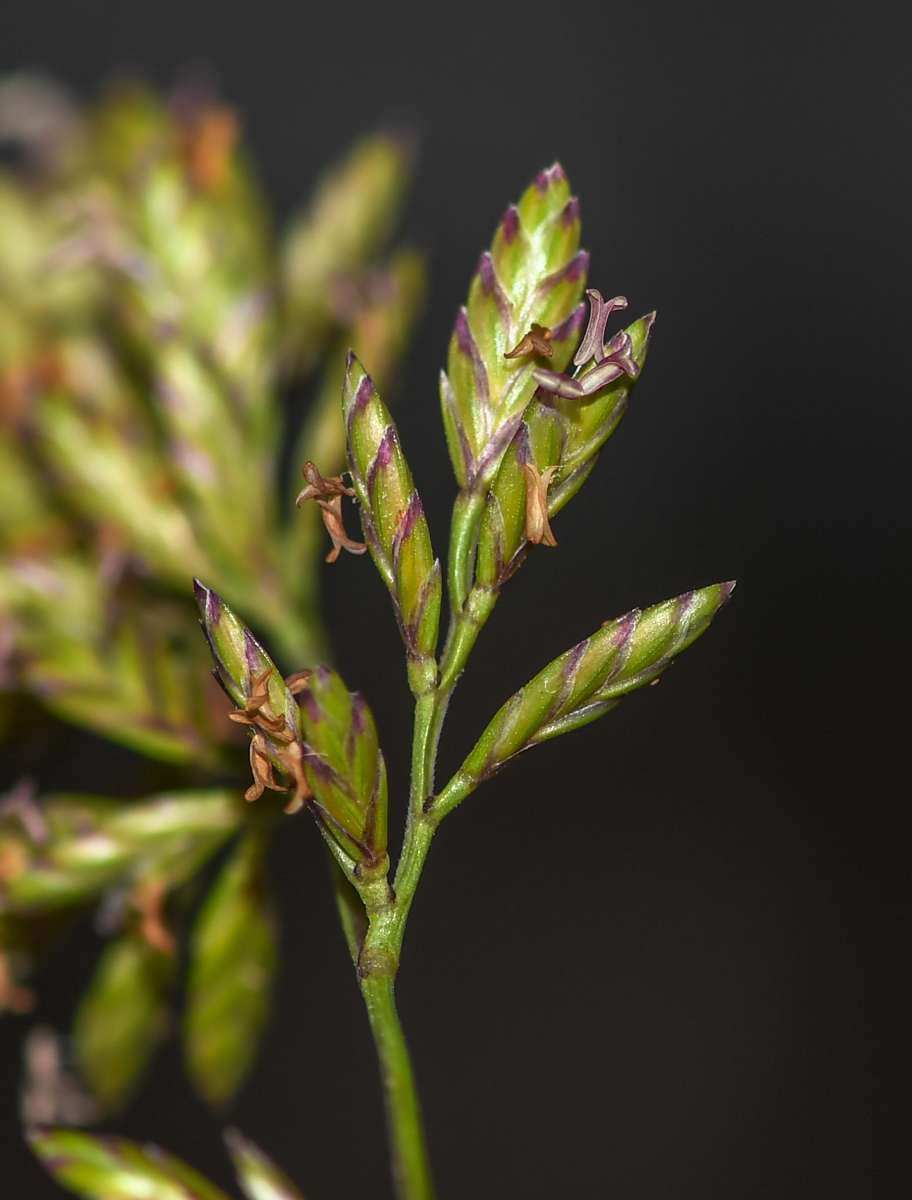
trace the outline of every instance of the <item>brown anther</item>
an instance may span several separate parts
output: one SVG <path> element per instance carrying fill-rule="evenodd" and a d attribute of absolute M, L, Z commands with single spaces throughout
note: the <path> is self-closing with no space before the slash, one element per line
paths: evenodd
<path fill-rule="evenodd" d="M 0 953 L 0 1013 L 7 1010 L 15 1014 L 23 1014 L 29 1011 L 34 1005 L 36 998 L 33 992 L 16 984 L 11 966 L 8 959 L 4 954 Z"/>
<path fill-rule="evenodd" d="M 552 466 L 540 473 L 534 464 L 528 462 L 524 467 L 526 486 L 525 534 L 527 541 L 535 545 L 543 544 L 554 548 L 557 544 L 549 524 L 548 501 L 547 495 L 550 481 L 558 467 Z"/>
<path fill-rule="evenodd" d="M 180 149 L 191 181 L 196 188 L 204 192 L 218 192 L 227 180 L 235 147 L 240 131 L 238 119 L 234 111 L 226 105 L 213 105 L 196 114 L 182 132 Z"/>
<path fill-rule="evenodd" d="M 366 544 L 353 541 L 348 536 L 345 530 L 342 515 L 342 497 L 340 493 L 329 500 L 317 500 L 322 512 L 323 521 L 334 547 L 326 557 L 326 562 L 331 563 L 336 561 L 342 548 L 354 554 L 363 554 L 367 549 Z"/>
<path fill-rule="evenodd" d="M 323 478 L 313 461 L 308 461 L 302 467 L 302 473 L 308 485 L 297 496 L 295 503 L 299 506 L 307 500 L 330 498 L 343 495 L 355 497 L 355 490 L 345 486 L 341 476 Z"/>
<path fill-rule="evenodd" d="M 284 716 L 278 716 L 271 707 L 268 686 L 268 681 L 274 668 L 270 667 L 252 680 L 252 694 L 245 699 L 244 709 L 237 709 L 229 714 L 229 720 L 246 725 L 256 725 L 283 741 L 287 723 Z"/>
<path fill-rule="evenodd" d="M 289 691 L 292 695 L 297 695 L 306 689 L 308 681 L 312 674 L 312 670 L 304 669 L 286 677 L 285 683 Z"/>
<path fill-rule="evenodd" d="M 250 749 L 250 761 L 254 782 L 245 793 L 245 800 L 252 802 L 258 799 L 267 788 L 280 792 L 286 792 L 287 788 L 279 784 L 274 775 L 272 765 L 268 756 L 267 746 L 263 734 L 257 732 L 252 739 Z"/>
<path fill-rule="evenodd" d="M 305 804 L 314 794 L 305 776 L 303 768 L 303 754 L 300 742 L 294 741 L 288 747 L 277 756 L 281 765 L 292 776 L 295 786 L 294 794 L 285 807 L 284 812 L 291 815 L 301 810 Z"/>
<path fill-rule="evenodd" d="M 26 873 L 30 864 L 30 856 L 25 846 L 20 839 L 0 842 L 0 889 L 3 884 L 13 882 Z"/>
<path fill-rule="evenodd" d="M 513 350 L 504 354 L 504 358 L 511 359 L 533 354 L 550 358 L 553 356 L 553 347 L 551 343 L 552 332 L 549 328 L 533 323 L 529 332 L 521 340 Z"/>
<path fill-rule="evenodd" d="M 149 946 L 165 953 L 174 953 L 176 949 L 176 940 L 164 923 L 164 904 L 167 892 L 167 883 L 160 879 L 144 879 L 139 882 L 131 899 L 140 916 L 139 933 Z"/>

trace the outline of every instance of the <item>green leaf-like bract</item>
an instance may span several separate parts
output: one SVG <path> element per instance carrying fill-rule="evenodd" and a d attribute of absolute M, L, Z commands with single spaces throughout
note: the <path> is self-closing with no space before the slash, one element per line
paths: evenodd
<path fill-rule="evenodd" d="M 49 1172 L 60 1184 L 87 1200 L 228 1200 L 224 1192 L 182 1161 L 151 1144 L 141 1146 L 131 1140 L 64 1129 L 37 1127 L 27 1132 L 31 1147 Z"/>
<path fill-rule="evenodd" d="M 213 1105 L 231 1099 L 251 1065 L 268 1011 L 270 991 L 276 958 L 276 931 L 262 870 L 263 842 L 257 833 L 250 833 L 239 842 L 202 906 L 192 933 L 184 1026 L 185 1051 L 191 1077 L 200 1094 Z"/>
<path fill-rule="evenodd" d="M 501 707 L 447 788 L 433 805 L 441 815 L 454 807 L 480 783 L 501 769 L 509 759 L 542 741 L 586 724 L 613 708 L 624 695 L 660 676 L 672 659 L 701 635 L 734 589 L 733 581 L 693 591 L 645 610 L 635 610 L 601 627 L 598 631 L 557 658 Z"/>

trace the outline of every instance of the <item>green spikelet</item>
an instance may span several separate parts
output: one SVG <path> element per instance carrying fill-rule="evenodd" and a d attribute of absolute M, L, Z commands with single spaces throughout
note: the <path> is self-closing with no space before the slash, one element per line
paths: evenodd
<path fill-rule="evenodd" d="M 289 366 L 306 373 L 311 367 L 339 318 L 333 295 L 339 285 L 351 280 L 386 243 L 395 225 L 410 172 L 410 151 L 404 140 L 382 132 L 371 135 L 357 143 L 347 156 L 323 177 L 311 205 L 294 222 L 286 238 L 281 256 L 281 280 L 285 311 L 283 331 L 284 357 Z"/>
<path fill-rule="evenodd" d="M 300 1192 L 270 1158 L 251 1141 L 243 1136 L 237 1129 L 229 1128 L 224 1132 L 224 1139 L 235 1168 L 239 1185 L 247 1200 L 305 1200 Z"/>
<path fill-rule="evenodd" d="M 76 1058 L 82 1074 L 92 1093 L 108 1111 L 120 1111 L 132 1093 L 155 1048 L 167 1031 L 167 1010 L 165 995 L 175 973 L 175 954 L 152 947 L 140 936 L 130 933 L 114 939 L 103 952 L 88 990 L 82 1000 L 75 1019 L 74 1036 Z"/>
<path fill-rule="evenodd" d="M 387 774 L 372 714 L 360 694 L 350 693 L 337 673 L 322 665 L 312 674 L 301 696 L 301 720 L 304 739 L 304 770 L 314 794 L 312 805 L 323 832 L 346 872 L 362 877 L 367 873 L 384 876 L 389 864 L 386 852 L 387 822 Z"/>
<path fill-rule="evenodd" d="M 635 610 L 610 623 L 553 661 L 499 710 L 454 778 L 433 806 L 443 816 L 485 779 L 497 772 L 509 759 L 540 742 L 584 725 L 613 708 L 624 695 L 656 679 L 677 655 L 701 635 L 733 591 L 733 581 L 690 592 L 645 610 Z"/>
<path fill-rule="evenodd" d="M 576 494 L 595 465 L 602 446 L 617 427 L 626 410 L 630 395 L 639 377 L 623 374 L 582 401 L 539 392 L 530 402 L 488 492 L 477 552 L 476 581 L 481 588 L 496 592 L 517 569 L 529 548 L 525 530 L 529 486 L 524 468 L 531 463 L 540 475 L 554 467 L 548 491 L 548 516 L 554 516 Z M 640 370 L 645 362 L 655 314 L 651 314 L 630 325 L 623 333 L 630 339 L 632 359 Z"/>
<path fill-rule="evenodd" d="M 374 560 L 391 593 L 399 625 L 408 652 L 410 685 L 417 696 L 436 686 L 435 650 L 437 641 L 442 592 L 440 564 L 433 556 L 429 530 L 422 505 L 400 445 L 398 432 L 371 379 L 351 352 L 343 392 L 343 409 L 348 439 L 348 458 L 353 484 L 361 506 L 361 516 L 365 539 Z"/>
<path fill-rule="evenodd" d="M 267 1013 L 276 959 L 276 930 L 262 870 L 265 841 L 255 832 L 241 839 L 206 899 L 196 921 L 190 945 L 190 962 L 184 1023 L 184 1045 L 189 1072 L 198 1091 L 211 1104 L 221 1104 L 233 1096 L 253 1061 Z"/>
<path fill-rule="evenodd" d="M 29 1130 L 27 1136 L 33 1151 L 56 1181 L 85 1200 L 191 1200 L 229 1200 L 225 1193 L 185 1163 L 152 1144 L 142 1146 L 127 1139 L 61 1129 L 36 1127 Z"/>
<path fill-rule="evenodd" d="M 532 352 L 508 359 L 535 323 L 550 331 L 551 366 L 562 371 L 576 348 L 585 313 L 580 304 L 588 267 L 588 254 L 578 251 L 580 231 L 579 205 L 559 164 L 538 175 L 517 205 L 509 207 L 495 235 L 491 250 L 483 253 L 470 287 L 468 303 L 458 314 L 449 349 L 447 372 L 441 376 L 441 401 L 451 459 L 461 488 L 477 493 L 492 476 L 536 387 L 532 371 L 547 360 Z"/>
<path fill-rule="evenodd" d="M 201 615 L 201 623 L 215 663 L 214 675 L 239 710 L 230 716 L 247 727 L 251 735 L 250 758 L 254 782 L 246 794 L 247 800 L 256 800 L 267 788 L 282 791 L 288 790 L 273 777 L 273 767 L 291 775 L 297 787 L 287 811 L 296 811 L 308 796 L 302 775 L 298 707 L 291 692 L 269 656 L 246 627 L 216 593 L 195 580 L 194 588 Z"/>
<path fill-rule="evenodd" d="M 111 884 L 130 886 L 148 874 L 175 884 L 183 881 L 215 852 L 239 825 L 242 814 L 234 793 L 225 789 L 168 792 L 131 804 L 93 796 L 61 795 L 47 797 L 35 806 L 37 824 L 34 833 L 15 826 L 9 817 L 0 823 L 0 856 L 8 863 L 0 882 L 0 906 L 20 913 L 38 913 L 69 905 L 92 903 Z"/>

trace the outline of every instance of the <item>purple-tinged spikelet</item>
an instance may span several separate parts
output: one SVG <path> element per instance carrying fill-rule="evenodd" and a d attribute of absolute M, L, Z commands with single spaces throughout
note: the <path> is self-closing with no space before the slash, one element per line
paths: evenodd
<path fill-rule="evenodd" d="M 348 438 L 348 456 L 353 485 L 361 506 L 361 518 L 366 542 L 391 594 L 399 626 L 408 652 L 411 684 L 417 692 L 427 691 L 436 681 L 435 653 L 439 621 L 441 594 L 439 565 L 434 559 L 427 521 L 391 417 L 366 372 L 355 357 L 350 354 L 343 392 L 343 407 Z M 468 324 L 462 325 L 466 357 L 479 361 Z"/>
<path fill-rule="evenodd" d="M 304 741 L 304 771 L 314 796 L 309 804 L 330 844 L 352 868 L 375 869 L 385 864 L 387 787 L 385 763 L 379 747 L 375 723 L 369 708 L 360 693 L 350 693 L 337 673 L 324 666 L 313 673 L 302 695 L 301 722 Z"/>
<path fill-rule="evenodd" d="M 504 425 L 520 417 L 536 388 L 532 374 L 539 359 L 534 355 L 504 357 L 536 326 L 549 331 L 553 369 L 561 372 L 575 349 L 576 322 L 565 328 L 580 302 L 589 256 L 578 250 L 580 223 L 578 202 L 572 197 L 563 170 L 556 164 L 538 176 L 516 206 L 509 206 L 496 232 L 491 248 L 481 255 L 465 307 L 457 315 L 441 397 L 451 458 L 460 485 L 469 492 L 485 490 L 509 441 L 501 436 Z"/>
<path fill-rule="evenodd" d="M 505 703 L 490 723 L 450 785 L 434 805 L 441 816 L 484 780 L 496 772 L 511 758 L 539 742 L 581 726 L 613 708 L 625 694 L 655 680 L 681 651 L 698 639 L 733 591 L 734 581 L 689 592 L 646 610 L 635 610 L 609 623 L 559 657 Z"/>

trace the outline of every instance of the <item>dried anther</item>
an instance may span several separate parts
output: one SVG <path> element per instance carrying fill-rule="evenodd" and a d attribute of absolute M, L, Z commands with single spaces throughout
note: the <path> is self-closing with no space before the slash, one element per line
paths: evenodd
<path fill-rule="evenodd" d="M 285 682 L 287 688 L 292 695 L 299 695 L 306 687 L 308 681 L 313 673 L 310 669 L 304 669 L 286 677 Z"/>
<path fill-rule="evenodd" d="M 334 547 L 326 557 L 326 562 L 330 563 L 336 561 L 342 548 L 354 554 L 363 554 L 367 548 L 366 544 L 354 541 L 349 538 L 345 530 L 342 515 L 342 494 L 334 496 L 330 501 L 319 499 L 318 503 L 322 512 L 323 521 Z"/>
<path fill-rule="evenodd" d="M 521 340 L 513 350 L 504 354 L 504 358 L 511 359 L 521 357 L 532 353 L 550 358 L 553 356 L 553 347 L 551 343 L 552 332 L 549 328 L 533 323 L 529 332 Z"/>
<path fill-rule="evenodd" d="M 305 804 L 314 794 L 305 776 L 303 768 L 303 755 L 301 746 L 299 742 L 295 741 L 277 755 L 282 766 L 294 780 L 295 788 L 293 796 L 284 809 L 285 813 L 292 814 L 301 810 Z"/>
<path fill-rule="evenodd" d="M 150 947 L 172 955 L 176 949 L 175 938 L 165 924 L 164 915 L 164 907 L 167 891 L 167 883 L 160 879 L 144 879 L 138 884 L 131 901 L 140 915 L 139 933 Z"/>
<path fill-rule="evenodd" d="M 549 467 L 543 472 L 539 472 L 535 464 L 527 463 L 523 467 L 526 480 L 526 498 L 525 533 L 527 541 L 533 544 L 542 544 L 552 547 L 558 545 L 549 524 L 547 493 L 550 481 L 557 469 L 556 465 Z"/>
<path fill-rule="evenodd" d="M 219 191 L 227 181 L 240 131 L 239 121 L 235 113 L 229 106 L 220 104 L 210 106 L 187 116 L 180 131 L 180 151 L 192 183 L 198 190 L 211 193 Z"/>
<path fill-rule="evenodd" d="M 308 461 L 302 467 L 302 473 L 308 485 L 298 495 L 295 502 L 297 506 L 310 499 L 324 499 L 344 495 L 355 497 L 355 490 L 345 486 L 340 476 L 323 478 L 314 462 Z"/>
<path fill-rule="evenodd" d="M 244 708 L 229 713 L 229 718 L 238 723 L 258 726 L 279 740 L 290 740 L 291 735 L 287 735 L 287 726 L 285 718 L 274 713 L 269 702 L 268 680 L 274 668 L 270 667 L 253 679 L 251 695 L 246 698 Z"/>
<path fill-rule="evenodd" d="M 0 951 L 0 1013 L 7 1010 L 15 1014 L 23 1014 L 27 1012 L 33 1007 L 36 998 L 32 990 L 19 986 L 16 982 L 12 966 L 8 958 Z"/>
<path fill-rule="evenodd" d="M 252 802 L 258 799 L 268 787 L 272 791 L 283 792 L 288 790 L 275 779 L 266 744 L 263 734 L 258 732 L 252 739 L 250 749 L 250 762 L 254 780 L 253 784 L 245 791 L 245 800 Z"/>
<path fill-rule="evenodd" d="M 355 490 L 345 486 L 340 476 L 324 478 L 313 462 L 307 461 L 301 469 L 308 485 L 299 493 L 295 504 L 300 506 L 304 501 L 314 499 L 319 504 L 325 526 L 333 543 L 333 548 L 326 558 L 326 562 L 335 562 L 343 548 L 354 554 L 363 554 L 367 548 L 365 544 L 351 540 L 345 530 L 342 515 L 342 496 L 355 497 Z"/>

